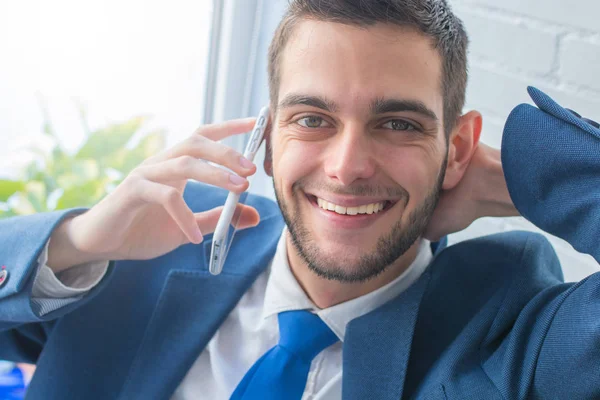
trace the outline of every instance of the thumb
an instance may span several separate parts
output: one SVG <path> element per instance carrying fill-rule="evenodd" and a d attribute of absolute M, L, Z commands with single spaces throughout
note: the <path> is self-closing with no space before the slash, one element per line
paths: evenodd
<path fill-rule="evenodd" d="M 232 224 L 236 224 L 235 229 L 244 229 L 258 225 L 260 218 L 258 211 L 253 207 L 241 204 L 237 204 L 232 220 Z M 194 215 L 198 226 L 203 236 L 214 232 L 220 216 L 223 211 L 224 207 L 220 206 L 204 212 L 196 213 Z"/>

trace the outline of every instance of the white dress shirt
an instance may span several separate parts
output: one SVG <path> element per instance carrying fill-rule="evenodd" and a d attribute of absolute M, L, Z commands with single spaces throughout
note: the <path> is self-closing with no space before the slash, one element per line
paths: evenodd
<path fill-rule="evenodd" d="M 59 308 L 82 299 L 84 295 L 101 281 L 107 271 L 109 262 L 105 261 L 88 263 L 79 265 L 61 272 L 55 275 L 51 269 L 47 266 L 49 244 L 51 239 L 48 239 L 43 250 L 38 258 L 38 269 L 35 276 L 32 288 L 32 297 L 31 301 L 33 309 L 41 316 Z"/>
<path fill-rule="evenodd" d="M 338 337 L 340 341 L 321 352 L 312 361 L 302 400 L 341 399 L 342 387 L 342 351 L 346 326 L 350 321 L 375 309 L 396 297 L 415 282 L 430 263 L 432 255 L 428 240 L 423 240 L 418 250 L 417 257 L 405 272 L 387 285 L 365 295 L 325 309 L 320 309 L 314 305 L 297 282 L 289 267 L 286 246 L 287 231 L 283 230 L 274 258 L 269 266 L 255 281 L 220 327 L 193 365 L 173 395 L 171 400 L 214 399 L 228 399 L 251 366 L 265 353 L 278 343 L 279 335 L 277 314 L 284 311 L 309 310 L 317 314 Z M 85 268 L 77 267 L 81 286 L 86 282 Z M 97 278 L 101 266 L 107 267 L 105 263 L 92 265 L 97 271 L 89 278 Z M 40 282 L 36 276 L 35 286 Z M 47 266 L 41 265 L 41 270 Z"/>

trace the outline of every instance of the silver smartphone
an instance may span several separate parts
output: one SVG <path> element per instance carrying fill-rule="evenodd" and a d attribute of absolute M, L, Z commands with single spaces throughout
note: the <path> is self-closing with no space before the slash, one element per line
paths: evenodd
<path fill-rule="evenodd" d="M 236 232 L 237 224 L 240 216 L 240 212 L 236 212 L 238 203 L 244 200 L 247 195 L 247 191 L 240 195 L 229 191 L 225 204 L 224 209 L 218 221 L 213 237 L 209 267 L 210 273 L 214 275 L 220 274 L 222 270 L 230 247 L 234 236 Z M 269 111 L 269 107 L 263 107 L 260 111 L 244 152 L 244 157 L 253 162 L 256 153 L 261 145 L 268 122 Z"/>

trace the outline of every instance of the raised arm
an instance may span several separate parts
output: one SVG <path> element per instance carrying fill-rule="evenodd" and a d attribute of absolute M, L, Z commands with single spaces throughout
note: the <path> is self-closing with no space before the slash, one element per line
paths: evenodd
<path fill-rule="evenodd" d="M 182 195 L 189 179 L 211 184 L 240 193 L 248 188 L 247 177 L 255 172 L 256 167 L 236 151 L 217 141 L 226 137 L 251 130 L 254 121 L 249 118 L 201 128 L 186 140 L 145 161 L 131 172 L 117 188 L 91 209 L 75 209 L 0 220 L 0 265 L 6 275 L 0 284 L 0 359 L 33 362 L 40 352 L 52 321 L 90 300 L 106 284 L 107 279 L 101 279 L 97 286 L 68 298 L 52 297 L 41 290 L 40 281 L 43 275 L 71 275 L 86 266 L 102 261 L 104 266 L 110 260 L 108 276 L 116 260 L 144 260 L 159 257 L 185 244 L 202 242 L 203 236 L 214 230 L 222 208 L 205 208 L 200 212 L 193 212 Z M 240 228 L 257 225 L 259 219 L 257 211 L 250 206 L 242 206 Z M 207 161 L 226 166 L 231 172 L 211 165 Z"/>

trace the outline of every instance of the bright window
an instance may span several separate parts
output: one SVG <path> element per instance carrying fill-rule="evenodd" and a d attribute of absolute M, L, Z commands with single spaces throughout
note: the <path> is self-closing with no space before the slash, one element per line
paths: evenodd
<path fill-rule="evenodd" d="M 0 139 L 4 152 L 0 160 L 0 176 L 9 176 L 30 158 L 23 148 L 33 143 L 42 144 L 43 107 L 47 109 L 47 115 L 66 149 L 77 150 L 86 136 L 80 110 L 85 110 L 85 124 L 92 130 L 139 115 L 149 116 L 146 129 L 164 129 L 167 133 L 167 143 L 172 144 L 189 135 L 201 122 L 204 100 L 205 78 L 213 0 L 127 0 L 106 0 L 95 2 L 72 0 L 21 0 L 0 2 Z"/>
<path fill-rule="evenodd" d="M 203 119 L 205 85 L 213 7 L 213 0 L 106 0 L 98 1 L 60 0 L 20 0 L 0 2 L 0 143 L 3 153 L 0 159 L 0 178 L 18 179 L 23 168 L 39 157 L 31 148 L 47 151 L 55 145 L 44 133 L 44 122 L 50 122 L 62 147 L 73 154 L 86 142 L 87 133 L 140 116 L 147 117 L 139 134 L 163 129 L 167 146 L 181 141 L 198 127 Z M 0 398 L 21 398 L 34 370 L 34 366 L 20 365 L 0 361 Z"/>

